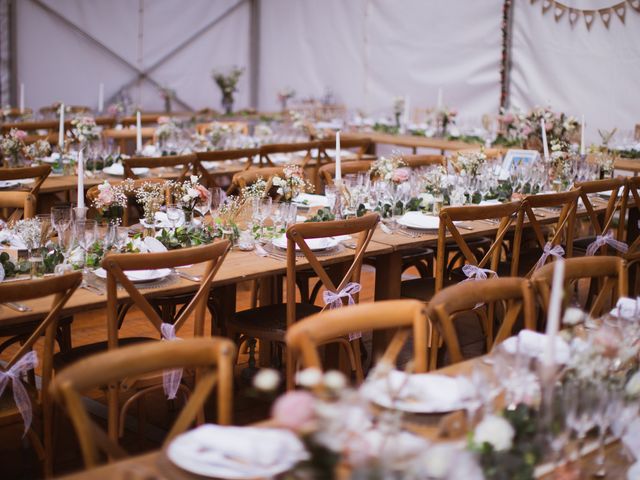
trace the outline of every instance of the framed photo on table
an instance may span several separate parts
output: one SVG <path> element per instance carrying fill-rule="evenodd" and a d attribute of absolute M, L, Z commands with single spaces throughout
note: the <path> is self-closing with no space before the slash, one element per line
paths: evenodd
<path fill-rule="evenodd" d="M 535 150 L 523 150 L 509 149 L 505 155 L 502 166 L 502 172 L 501 179 L 507 179 L 512 166 L 517 165 L 532 165 L 540 160 L 540 153 Z"/>

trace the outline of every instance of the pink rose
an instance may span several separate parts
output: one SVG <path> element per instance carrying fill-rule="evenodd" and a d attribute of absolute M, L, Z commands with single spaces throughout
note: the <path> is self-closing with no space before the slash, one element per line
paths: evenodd
<path fill-rule="evenodd" d="M 594 336 L 594 343 L 601 351 L 604 356 L 613 358 L 613 357 L 617 356 L 619 347 L 621 340 L 619 335 L 613 330 L 611 328 L 603 327 L 598 330 Z"/>
<path fill-rule="evenodd" d="M 159 125 L 160 124 L 165 124 L 170 122 L 170 118 L 167 116 L 160 116 L 157 121 Z"/>
<path fill-rule="evenodd" d="M 315 417 L 315 401 L 314 397 L 310 392 L 301 390 L 290 391 L 279 397 L 275 402 L 272 408 L 272 417 L 278 424 L 286 428 L 296 431 L 302 431 L 309 427 Z"/>
<path fill-rule="evenodd" d="M 209 192 L 205 186 L 199 184 L 195 187 L 198 192 L 200 198 L 203 199 L 207 198 L 209 194 Z"/>
<path fill-rule="evenodd" d="M 530 135 L 532 132 L 531 128 L 528 126 L 524 126 L 522 130 L 522 134 L 526 137 Z"/>
<path fill-rule="evenodd" d="M 456 116 L 458 112 L 456 108 L 451 108 L 449 112 L 449 116 L 454 117 L 452 116 Z"/>
<path fill-rule="evenodd" d="M 101 189 L 99 193 L 98 196 L 98 201 L 103 205 L 108 206 L 113 202 L 114 198 L 113 191 L 109 188 L 105 189 Z"/>
<path fill-rule="evenodd" d="M 506 113 L 502 118 L 505 123 L 512 123 L 514 120 L 514 115 L 510 113 Z"/>
<path fill-rule="evenodd" d="M 15 137 L 19 139 L 23 139 L 27 137 L 27 132 L 22 130 L 16 130 L 15 133 Z"/>
<path fill-rule="evenodd" d="M 118 105 L 114 104 L 108 106 L 107 111 L 110 116 L 114 116 L 118 113 L 119 109 L 118 110 Z"/>
<path fill-rule="evenodd" d="M 398 168 L 394 170 L 392 180 L 396 183 L 402 183 L 409 180 L 410 176 L 410 170 L 407 168 Z"/>

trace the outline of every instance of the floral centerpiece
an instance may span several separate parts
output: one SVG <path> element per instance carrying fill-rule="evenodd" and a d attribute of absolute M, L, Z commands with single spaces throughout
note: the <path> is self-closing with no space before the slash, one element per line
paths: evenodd
<path fill-rule="evenodd" d="M 496 139 L 493 143 L 497 145 L 510 146 L 520 145 L 524 139 L 522 134 L 521 117 L 517 112 L 514 112 L 501 108 L 498 117 L 498 131 Z"/>
<path fill-rule="evenodd" d="M 124 103 L 120 102 L 116 102 L 111 104 L 107 107 L 107 112 L 109 116 L 116 118 L 116 119 L 124 115 L 125 111 L 125 107 Z"/>
<path fill-rule="evenodd" d="M 121 223 L 124 209 L 127 205 L 126 184 L 113 185 L 106 181 L 98 186 L 98 194 L 94 199 L 92 203 L 93 207 L 97 210 L 99 219 L 105 219 L 109 224 L 116 225 Z"/>
<path fill-rule="evenodd" d="M 446 137 L 450 126 L 455 124 L 457 115 L 458 113 L 457 109 L 445 106 L 440 109 L 435 111 L 436 130 L 439 137 Z"/>
<path fill-rule="evenodd" d="M 260 177 L 255 181 L 251 184 L 244 187 L 241 192 L 241 197 L 245 199 L 263 198 L 267 193 L 268 183 L 264 178 Z"/>
<path fill-rule="evenodd" d="M 272 178 L 272 185 L 277 188 L 277 194 L 281 196 L 282 200 L 286 202 L 290 202 L 300 194 L 308 191 L 312 189 L 311 185 L 304 177 L 304 172 L 301 166 L 293 164 L 289 164 L 284 167 L 283 177 L 276 175 Z"/>
<path fill-rule="evenodd" d="M 174 121 L 170 117 L 162 116 L 158 118 L 158 126 L 155 131 L 155 135 L 161 148 L 165 145 L 170 138 L 179 134 L 180 130 Z"/>
<path fill-rule="evenodd" d="M 280 103 L 282 112 L 285 112 L 287 109 L 287 105 L 288 101 L 294 97 L 296 93 L 295 90 L 290 87 L 286 87 L 282 89 L 277 93 L 278 102 Z"/>
<path fill-rule="evenodd" d="M 238 239 L 240 234 L 238 226 L 238 218 L 246 206 L 246 199 L 232 195 L 227 197 L 223 203 L 219 207 L 216 213 L 217 215 L 215 219 L 216 226 L 220 231 L 221 237 L 228 239 L 233 243 Z"/>
<path fill-rule="evenodd" d="M 224 138 L 232 134 L 233 132 L 229 124 L 218 122 L 211 122 L 206 130 L 206 134 L 210 141 L 213 146 L 217 147 Z"/>
<path fill-rule="evenodd" d="M 148 182 L 144 182 L 136 191 L 136 199 L 143 208 L 143 225 L 147 228 L 151 228 L 155 223 L 155 214 L 159 211 L 165 200 L 167 188 L 170 186 L 168 182 L 164 183 Z"/>
<path fill-rule="evenodd" d="M 459 153 L 457 156 L 456 163 L 461 172 L 463 172 L 467 175 L 473 177 L 477 176 L 487 159 L 486 154 L 482 148 L 478 151 Z"/>
<path fill-rule="evenodd" d="M 200 184 L 198 176 L 192 175 L 189 179 L 183 182 L 175 182 L 171 184 L 173 191 L 185 214 L 185 221 L 188 225 L 192 220 L 195 207 L 198 202 L 208 198 L 209 193 L 206 187 Z"/>
<path fill-rule="evenodd" d="M 226 114 L 229 115 L 233 113 L 234 93 L 238 91 L 237 85 L 239 80 L 244 72 L 244 68 L 241 68 L 234 66 L 229 73 L 225 73 L 214 70 L 212 74 L 213 79 L 220 89 L 222 94 L 222 105 Z"/>
<path fill-rule="evenodd" d="M 400 128 L 401 121 L 401 117 L 405 109 L 405 97 L 401 96 L 395 96 L 393 104 L 393 109 L 396 128 Z"/>
<path fill-rule="evenodd" d="M 525 147 L 542 151 L 541 119 L 545 119 L 545 125 L 547 140 L 550 143 L 554 140 L 562 141 L 568 144 L 574 143 L 579 132 L 580 127 L 579 123 L 575 118 L 564 113 L 555 113 L 549 108 L 536 107 L 520 119 L 521 127 L 521 135 L 525 142 Z"/>
<path fill-rule="evenodd" d="M 553 139 L 550 143 L 550 161 L 549 176 L 558 191 L 561 191 L 569 187 L 573 177 L 572 173 L 573 167 L 573 157 L 570 149 L 570 145 L 566 142 L 558 139 Z"/>
<path fill-rule="evenodd" d="M 84 145 L 100 139 L 100 130 L 93 118 L 88 116 L 84 116 L 82 117 L 76 118 L 71 121 L 71 125 L 72 127 L 68 134 L 72 141 L 76 142 L 82 145 Z"/>
<path fill-rule="evenodd" d="M 385 181 L 393 181 L 400 180 L 404 177 L 406 165 L 400 154 L 396 152 L 392 152 L 391 156 L 388 157 L 382 156 L 373 163 L 370 168 L 370 175 L 374 178 Z M 397 174 L 398 169 L 402 169 L 403 171 Z"/>
<path fill-rule="evenodd" d="M 254 136 L 258 138 L 261 141 L 269 140 L 268 139 L 273 136 L 273 131 L 269 125 L 261 123 L 254 127 Z"/>
<path fill-rule="evenodd" d="M 37 161 L 41 159 L 50 155 L 52 150 L 50 144 L 47 140 L 43 139 L 39 139 L 31 144 L 26 146 L 23 151 L 26 157 L 31 160 Z"/>
<path fill-rule="evenodd" d="M 24 139 L 26 138 L 27 134 L 25 131 L 12 128 L 9 133 L 3 136 L 0 145 L 5 162 L 9 166 L 18 166 L 20 163 L 20 158 L 24 151 L 25 147 Z"/>

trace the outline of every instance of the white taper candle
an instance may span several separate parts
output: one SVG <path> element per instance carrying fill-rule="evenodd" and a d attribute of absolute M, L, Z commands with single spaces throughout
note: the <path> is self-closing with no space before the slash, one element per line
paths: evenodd
<path fill-rule="evenodd" d="M 336 160 L 335 179 L 335 183 L 339 185 L 342 179 L 341 168 L 341 157 L 340 134 L 339 129 L 336 133 Z"/>
<path fill-rule="evenodd" d="M 552 366 L 555 362 L 555 344 L 560 324 L 560 316 L 564 291 L 564 278 L 565 264 L 563 259 L 559 259 L 554 262 L 554 270 L 546 329 L 547 343 L 545 355 L 545 363 Z"/>
<path fill-rule="evenodd" d="M 102 114 L 104 107 L 104 83 L 100 83 L 99 86 L 98 108 L 98 112 Z"/>
<path fill-rule="evenodd" d="M 546 128 L 545 122 L 544 118 L 541 118 L 541 123 L 542 141 L 543 145 L 544 159 L 548 162 L 550 158 L 549 155 L 549 149 L 547 141 Z"/>
<path fill-rule="evenodd" d="M 139 154 L 142 150 L 142 142 L 141 121 L 141 114 L 139 110 L 138 110 L 136 114 L 136 153 Z"/>
<path fill-rule="evenodd" d="M 585 122 L 584 115 L 582 115 L 581 122 L 581 127 L 580 148 L 580 155 L 585 155 L 586 148 L 585 147 Z"/>
<path fill-rule="evenodd" d="M 64 116 L 65 107 L 64 104 L 60 104 L 59 121 L 59 126 L 58 145 L 60 152 L 61 156 L 64 148 L 64 136 L 65 134 L 64 121 L 65 123 Z"/>
<path fill-rule="evenodd" d="M 20 85 L 19 106 L 19 110 L 21 114 L 24 113 L 25 105 L 25 90 L 24 83 L 21 83 Z"/>
<path fill-rule="evenodd" d="M 85 202 L 84 198 L 85 194 L 84 189 L 84 165 L 83 150 L 81 147 L 78 152 L 77 163 L 77 174 L 78 178 L 77 185 L 77 207 L 81 208 L 85 208 Z"/>
<path fill-rule="evenodd" d="M 443 91 L 442 87 L 439 87 L 438 89 L 437 100 L 437 106 L 438 110 L 442 109 L 443 105 Z"/>

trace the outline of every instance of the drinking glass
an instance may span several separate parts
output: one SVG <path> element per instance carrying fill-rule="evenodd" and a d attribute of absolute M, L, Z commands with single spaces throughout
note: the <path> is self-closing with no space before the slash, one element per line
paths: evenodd
<path fill-rule="evenodd" d="M 212 216 L 216 213 L 220 206 L 223 203 L 225 195 L 220 187 L 214 187 L 209 189 L 209 198 L 210 204 L 209 209 Z"/>
<path fill-rule="evenodd" d="M 75 239 L 82 250 L 84 259 L 83 266 L 83 276 L 88 275 L 89 271 L 87 263 L 89 250 L 95 242 L 97 238 L 97 221 L 90 219 L 82 220 L 76 221 L 74 226 L 75 232 Z"/>
<path fill-rule="evenodd" d="M 167 218 L 170 224 L 170 227 L 174 233 L 177 225 L 181 217 L 181 209 L 178 205 L 174 204 L 168 204 L 166 208 L 166 212 Z"/>
<path fill-rule="evenodd" d="M 204 218 L 210 209 L 210 207 L 211 201 L 209 197 L 210 193 L 208 191 L 207 194 L 204 198 L 200 197 L 196 202 L 194 207 L 196 211 L 198 211 L 203 218 L 204 222 Z"/>
<path fill-rule="evenodd" d="M 290 203 L 285 213 L 284 220 L 283 218 L 285 231 L 291 225 L 296 223 L 297 221 L 297 205 Z"/>
<path fill-rule="evenodd" d="M 272 209 L 272 197 L 267 197 L 265 198 L 255 198 L 253 201 L 253 212 L 255 220 L 258 222 L 260 229 L 260 236 L 262 237 L 264 233 L 264 221 L 270 216 Z"/>
<path fill-rule="evenodd" d="M 65 247 L 64 242 L 65 237 L 65 233 L 69 228 L 72 219 L 71 212 L 71 207 L 67 206 L 54 206 L 51 210 L 51 223 L 53 227 L 57 232 L 58 242 L 63 249 Z"/>
<path fill-rule="evenodd" d="M 330 210 L 333 211 L 334 207 L 335 207 L 336 197 L 338 193 L 338 188 L 334 185 L 326 185 L 325 188 L 325 196 L 327 200 L 327 205 Z"/>

